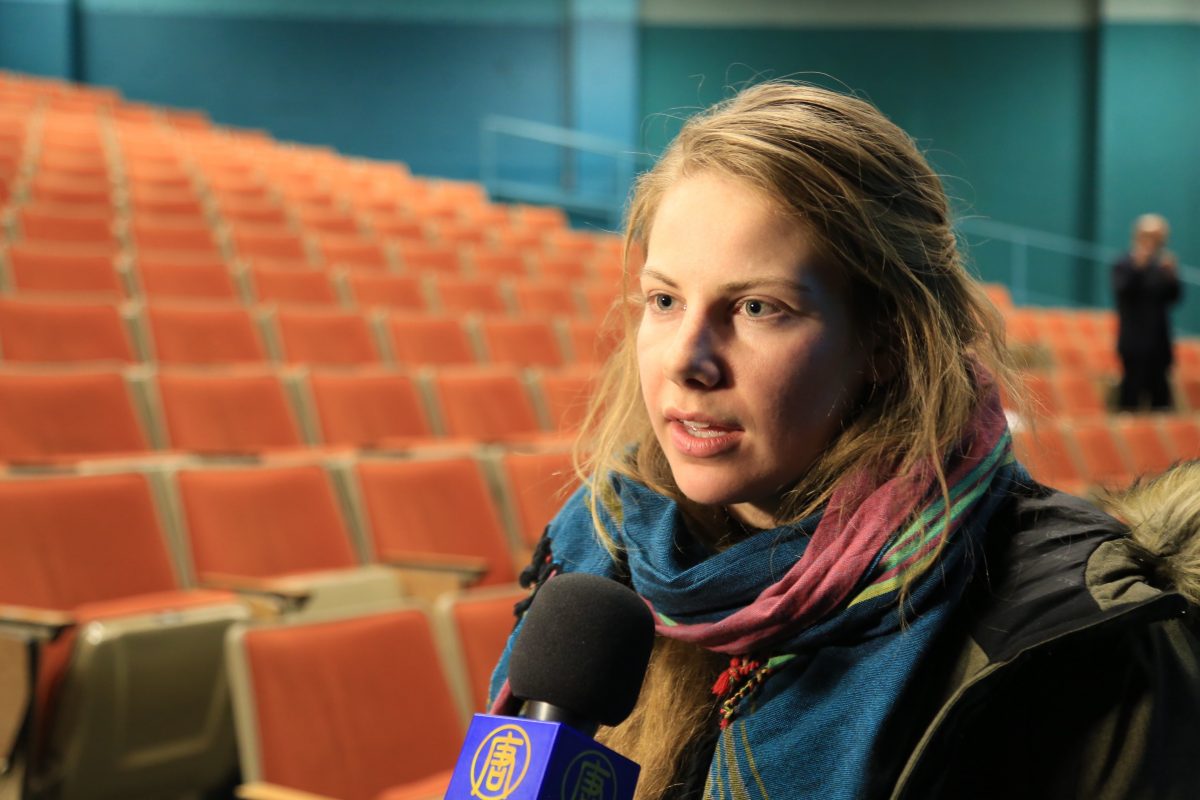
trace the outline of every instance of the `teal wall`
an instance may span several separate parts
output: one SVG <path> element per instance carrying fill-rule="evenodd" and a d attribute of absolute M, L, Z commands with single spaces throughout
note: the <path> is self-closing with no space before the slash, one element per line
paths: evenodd
<path fill-rule="evenodd" d="M 1128 243 L 1131 221 L 1142 213 L 1159 212 L 1172 222 L 1171 246 L 1185 263 L 1200 267 L 1200 24 L 1180 26 L 1129 24 L 1105 26 L 1102 35 L 1103 58 L 1101 75 L 1098 173 L 1099 199 L 1097 206 L 1098 238 L 1106 244 L 1123 248 Z M 1187 299 L 1187 316 L 1200 316 L 1200 290 Z"/>
<path fill-rule="evenodd" d="M 64 78 L 71 76 L 71 17 L 68 4 L 62 0 L 0 0 L 0 68 L 43 76 Z"/>

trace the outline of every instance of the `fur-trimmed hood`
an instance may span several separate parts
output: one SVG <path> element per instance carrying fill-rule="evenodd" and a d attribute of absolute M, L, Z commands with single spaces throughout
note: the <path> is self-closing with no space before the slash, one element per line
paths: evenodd
<path fill-rule="evenodd" d="M 1200 605 L 1200 461 L 1194 460 L 1178 464 L 1159 476 L 1140 480 L 1127 490 L 1102 496 L 1099 500 L 1101 507 L 1129 526 L 1132 540 L 1148 569 L 1152 571 L 1151 582 L 1166 584 L 1184 596 L 1194 605 Z"/>

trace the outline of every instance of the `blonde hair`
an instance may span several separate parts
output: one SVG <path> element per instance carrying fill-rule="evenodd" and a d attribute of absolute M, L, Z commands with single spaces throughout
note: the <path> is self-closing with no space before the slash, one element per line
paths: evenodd
<path fill-rule="evenodd" d="M 642 403 L 634 344 L 640 307 L 630 296 L 663 194 L 680 178 L 710 170 L 745 182 L 773 200 L 807 232 L 819 262 L 838 278 L 852 311 L 852 321 L 880 344 L 891 378 L 874 384 L 835 440 L 785 496 L 777 524 L 791 523 L 816 511 L 827 501 L 840 478 L 860 468 L 884 471 L 906 470 L 921 462 L 932 464 L 944 497 L 949 498 L 942 461 L 961 438 L 982 394 L 976 367 L 982 364 L 999 382 L 1012 386 L 1000 316 L 962 264 L 942 183 L 908 136 L 866 101 L 812 86 L 777 81 L 758 84 L 690 119 L 654 168 L 638 179 L 627 218 L 623 301 L 618 308 L 625 335 L 602 373 L 576 449 L 577 472 L 589 486 L 594 526 L 602 543 L 615 547 L 600 517 L 612 472 L 625 475 L 686 504 L 677 488 Z"/>

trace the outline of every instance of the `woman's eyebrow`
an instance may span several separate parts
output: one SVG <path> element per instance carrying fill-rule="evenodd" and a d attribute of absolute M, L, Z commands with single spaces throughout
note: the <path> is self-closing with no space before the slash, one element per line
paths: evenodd
<path fill-rule="evenodd" d="M 808 293 L 813 290 L 805 282 L 784 278 L 764 277 L 726 283 L 721 285 L 721 289 L 728 292 L 738 292 L 769 287 L 781 288 L 801 293 Z M 641 273 L 641 278 L 647 278 L 661 282 L 672 288 L 678 288 L 678 283 L 666 275 L 656 270 L 649 268 L 644 268 Z"/>

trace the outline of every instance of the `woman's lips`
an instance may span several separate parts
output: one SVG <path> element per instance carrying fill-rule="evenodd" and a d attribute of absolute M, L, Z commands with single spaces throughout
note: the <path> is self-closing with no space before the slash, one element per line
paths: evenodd
<path fill-rule="evenodd" d="M 668 427 L 672 444 L 677 450 L 686 455 L 698 458 L 709 458 L 721 455 L 737 447 L 745 432 L 741 429 L 726 427 L 693 419 L 678 419 L 674 418 L 669 420 Z"/>

